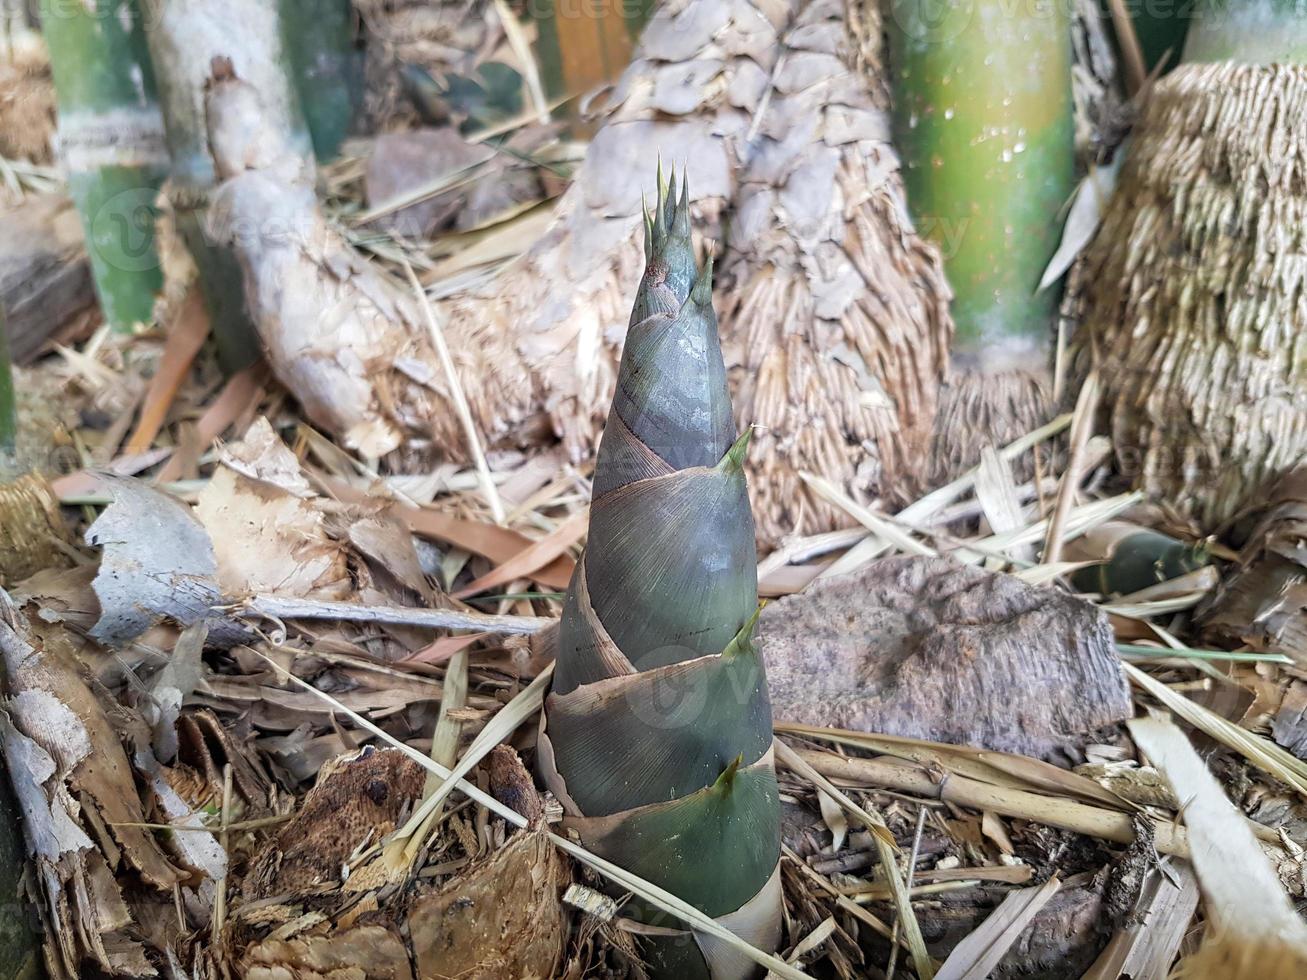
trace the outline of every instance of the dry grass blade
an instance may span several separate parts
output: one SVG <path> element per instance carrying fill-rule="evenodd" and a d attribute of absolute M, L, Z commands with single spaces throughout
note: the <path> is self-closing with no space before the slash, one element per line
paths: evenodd
<path fill-rule="evenodd" d="M 436 725 L 433 734 L 429 758 L 447 768 L 455 764 L 462 724 L 452 712 L 466 705 L 468 686 L 468 650 L 460 649 L 451 657 L 443 681 Z M 387 842 L 385 849 L 389 866 L 409 868 L 417 856 L 432 827 L 440 816 L 441 806 L 432 807 L 419 829 L 405 841 L 397 838 Z M 428 772 L 423 792 L 423 800 L 432 796 L 442 785 L 442 781 L 433 773 Z"/>
<path fill-rule="evenodd" d="M 1062 535 L 1063 540 L 1083 534 L 1093 527 L 1122 513 L 1143 500 L 1145 496 L 1140 492 L 1132 492 L 1074 507 L 1067 514 Z M 969 542 L 951 554 L 960 561 L 970 564 L 979 564 L 988 553 L 1010 551 L 1021 546 L 1039 542 L 1047 535 L 1049 520 L 1040 520 L 1019 531 L 1006 534 L 994 535 Z"/>
<path fill-rule="evenodd" d="M 918 976 L 924 980 L 934 978 L 934 967 L 925 946 L 924 939 L 912 907 L 908 890 L 897 863 L 897 844 L 884 822 L 855 803 L 779 737 L 773 740 L 778 761 L 804 777 L 833 798 L 869 830 L 891 892 L 901 930 L 905 936 Z"/>
<path fill-rule="evenodd" d="M 1045 563 L 1057 563 L 1060 559 L 1067 516 L 1074 502 L 1083 462 L 1094 425 L 1100 390 L 1096 372 L 1091 372 L 1080 390 L 1075 408 L 1070 437 L 1071 448 L 1067 465 L 1064 471 L 1052 514 L 1049 520 L 1042 558 Z"/>
<path fill-rule="evenodd" d="M 902 948 L 907 948 L 906 939 L 900 935 L 866 909 L 841 893 L 827 878 L 816 871 L 786 845 L 782 842 L 782 854 L 803 875 L 817 887 L 831 896 L 838 907 L 846 912 L 884 938 Z M 887 889 L 885 897 L 890 897 Z"/>
<path fill-rule="evenodd" d="M 434 785 L 429 785 L 426 797 L 404 826 L 394 833 L 392 840 L 400 840 L 416 834 L 425 827 L 430 817 L 457 786 L 460 780 L 498 744 L 506 739 L 527 719 L 539 711 L 553 676 L 553 664 L 549 664 L 532 682 L 492 717 L 447 776 Z"/>
<path fill-rule="evenodd" d="M 589 508 L 582 508 L 570 516 L 553 531 L 487 574 L 479 578 L 454 594 L 454 598 L 463 599 L 527 576 L 565 553 L 585 535 L 589 524 Z"/>
<path fill-rule="evenodd" d="M 831 916 L 825 919 L 797 944 L 787 958 L 788 963 L 797 963 L 801 958 L 824 944 L 834 931 L 836 927 L 835 917 Z"/>
<path fill-rule="evenodd" d="M 979 471 L 978 466 L 945 485 L 927 494 L 897 513 L 894 520 L 910 526 L 924 526 L 943 510 L 964 496 L 974 485 Z M 849 574 L 889 550 L 889 545 L 877 534 L 868 534 L 839 559 L 824 571 L 823 575 Z M 1036 445 L 1058 434 L 1071 424 L 1072 414 L 1067 412 L 999 450 L 1000 458 L 1009 462 L 1016 459 Z"/>
<path fill-rule="evenodd" d="M 496 524 L 503 525 L 505 521 L 505 511 L 486 461 L 479 436 L 445 338 L 443 329 L 429 300 L 410 264 L 406 261 L 404 265 L 406 274 L 417 301 L 422 310 L 450 390 L 450 396 L 464 431 L 469 453 L 473 460 L 483 495 L 491 511 Z"/>
<path fill-rule="evenodd" d="M 1196 728 L 1241 755 L 1254 765 L 1290 786 L 1301 795 L 1307 796 L 1307 764 L 1272 742 L 1245 729 L 1187 698 L 1128 663 L 1123 663 L 1123 667 L 1131 681 L 1157 699 L 1168 709 Z"/>
<path fill-rule="evenodd" d="M 1026 568 L 1018 569 L 1011 574 L 1030 585 L 1045 585 L 1088 565 L 1093 563 L 1089 562 L 1068 562 L 1061 561 L 1050 563 L 1045 562 Z"/>
<path fill-rule="evenodd" d="M 806 974 L 774 956 L 757 949 L 698 910 L 662 889 L 616 866 L 584 848 L 551 832 L 548 837 L 557 847 L 634 894 L 682 920 L 694 929 L 710 934 L 785 980 L 806 980 Z M 429 771 L 444 779 L 473 801 L 518 828 L 527 827 L 526 818 L 464 779 L 453 780 L 453 773 L 424 754 L 400 741 L 364 717 L 346 707 L 335 698 L 294 675 L 288 675 L 290 680 L 324 702 L 385 743 L 401 751 Z"/>
<path fill-rule="evenodd" d="M 1133 738 L 1150 760 L 1167 776 L 1177 797 L 1184 801 L 1183 819 L 1190 832 L 1193 862 L 1205 900 L 1206 912 L 1222 930 L 1240 934 L 1249 942 L 1260 936 L 1290 942 L 1307 952 L 1307 930 L 1248 825 L 1179 728 L 1169 721 L 1153 718 L 1140 718 L 1127 723 Z"/>
<path fill-rule="evenodd" d="M 937 554 L 934 550 L 919 542 L 895 523 L 859 504 L 823 478 L 802 471 L 799 477 L 821 497 L 842 510 L 884 541 L 908 553 L 929 557 Z"/>
<path fill-rule="evenodd" d="M 939 971 L 937 980 L 986 980 L 1007 951 L 1018 939 L 1034 917 L 1060 889 L 1062 883 L 1054 876 L 1037 888 L 1024 889 L 1010 893 L 999 907 L 987 917 L 980 927 L 974 930 L 955 947 Z"/>
<path fill-rule="evenodd" d="M 929 520 L 946 507 L 959 499 L 973 487 L 979 471 L 977 466 L 949 483 L 930 492 L 897 514 L 898 520 L 910 524 L 921 524 Z M 998 454 L 1003 461 L 1012 462 L 1037 445 L 1059 434 L 1072 423 L 1073 413 L 1065 413 L 1000 449 Z"/>

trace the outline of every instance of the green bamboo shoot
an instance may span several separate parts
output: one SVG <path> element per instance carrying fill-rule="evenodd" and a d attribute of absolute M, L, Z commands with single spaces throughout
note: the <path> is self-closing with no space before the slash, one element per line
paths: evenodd
<path fill-rule="evenodd" d="M 135 0 L 102 0 L 96 3 L 58 3 L 42 2 L 42 26 L 47 41 L 57 95 L 60 154 L 67 173 L 70 191 L 81 217 L 95 284 L 105 320 L 122 331 L 150 321 L 162 277 L 154 241 L 155 200 L 167 163 L 152 71 L 146 52 L 143 20 Z"/>
<path fill-rule="evenodd" d="M 1001 444 L 1039 423 L 1050 370 L 1057 291 L 1037 287 L 1060 238 L 1060 214 L 1074 187 L 1074 132 L 1071 90 L 1071 48 L 1066 4 L 1024 0 L 1011 4 L 988 0 L 895 0 L 886 21 L 890 40 L 896 141 L 903 158 L 909 205 L 919 230 L 940 246 L 953 296 L 951 310 L 957 331 L 951 355 L 957 372 L 935 430 L 958 443 L 940 454 L 946 469 L 974 462 L 986 441 Z M 958 392 L 967 388 L 968 375 L 976 379 L 964 405 L 957 406 Z"/>
<path fill-rule="evenodd" d="M 780 930 L 779 805 L 771 748 L 771 716 L 762 661 L 749 639 L 758 613 L 754 529 L 742 467 L 749 436 L 736 437 L 711 295 L 711 260 L 697 268 L 690 237 L 688 190 L 664 192 L 645 227 L 647 266 L 634 305 L 613 402 L 597 457 L 587 549 L 574 575 L 561 621 L 557 667 L 539 741 L 542 776 L 565 807 L 564 826 L 595 852 L 671 891 L 764 949 L 775 949 Z M 655 909 L 635 902 L 625 913 L 664 932 L 646 937 L 646 953 L 655 976 L 680 978 L 746 976 L 732 954 L 670 922 Z"/>

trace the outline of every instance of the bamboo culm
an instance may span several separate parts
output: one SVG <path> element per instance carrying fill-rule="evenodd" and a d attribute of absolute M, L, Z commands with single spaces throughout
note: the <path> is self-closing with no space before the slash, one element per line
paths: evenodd
<path fill-rule="evenodd" d="M 146 50 L 143 18 L 135 0 L 102 0 L 96 3 L 42 4 L 42 21 L 57 95 L 59 148 L 72 196 L 81 217 L 96 290 L 105 320 L 121 331 L 150 322 L 162 280 L 155 243 L 156 195 L 168 164 L 152 72 Z"/>

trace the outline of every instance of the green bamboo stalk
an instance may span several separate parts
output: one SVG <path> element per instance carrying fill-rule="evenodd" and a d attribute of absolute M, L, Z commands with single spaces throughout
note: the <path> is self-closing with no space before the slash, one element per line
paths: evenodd
<path fill-rule="evenodd" d="M 1126 5 L 1142 54 L 1145 70 L 1151 73 L 1161 67 L 1161 72 L 1169 71 L 1179 62 L 1187 33 L 1194 18 L 1191 5 L 1178 3 L 1132 2 Z M 1108 9 L 1111 5 L 1111 0 L 1100 0 L 1100 6 Z"/>
<path fill-rule="evenodd" d="M 539 744 L 541 774 L 565 807 L 564 825 L 590 850 L 672 892 L 768 951 L 779 942 L 779 803 L 771 750 L 771 715 L 761 657 L 749 640 L 758 614 L 754 530 L 742 468 L 749 434 L 736 438 L 711 295 L 711 261 L 698 269 L 691 245 L 687 188 L 683 183 L 679 200 L 661 187 L 658 201 L 646 224 L 646 272 L 636 296 L 615 395 L 596 462 L 588 544 L 568 592 L 560 627 L 557 665 Z M 653 976 L 678 978 L 744 976 L 732 955 L 690 933 L 651 906 L 633 901 L 624 913 L 662 932 L 645 937 L 645 951 Z"/>
<path fill-rule="evenodd" d="M 1060 211 L 1074 188 L 1074 151 L 1067 4 L 1028 0 L 893 0 L 888 18 L 897 145 L 904 159 L 908 199 L 920 231 L 940 245 L 954 296 L 952 310 L 956 326 L 955 359 L 983 363 L 1004 352 L 1017 362 L 1046 357 L 1057 296 L 1053 290 L 1035 291 L 1060 238 Z"/>
<path fill-rule="evenodd" d="M 1196 7 L 1196 15 L 1185 42 L 1183 60 L 1190 63 L 1232 60 L 1248 64 L 1286 64 L 1307 62 L 1307 0 L 1200 0 Z"/>
<path fill-rule="evenodd" d="M 292 78 L 299 97 L 317 158 L 322 162 L 334 158 L 351 130 L 361 102 L 363 82 L 362 48 L 358 47 L 354 8 L 350 0 L 281 0 L 283 41 Z"/>
<path fill-rule="evenodd" d="M 135 0 L 101 0 L 95 4 L 42 0 L 42 26 L 49 50 L 58 103 L 60 149 L 72 196 L 82 219 L 95 284 L 105 319 L 119 330 L 129 330 L 150 320 L 162 279 L 154 241 L 155 198 L 167 164 L 152 72 L 145 49 L 143 21 Z"/>

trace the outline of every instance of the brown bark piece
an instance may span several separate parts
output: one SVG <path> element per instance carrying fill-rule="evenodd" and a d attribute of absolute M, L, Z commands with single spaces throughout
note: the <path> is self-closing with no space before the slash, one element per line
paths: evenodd
<path fill-rule="evenodd" d="M 552 976 L 563 949 L 565 918 L 559 895 L 569 879 L 564 861 L 543 831 L 529 831 L 517 834 L 484 863 L 455 879 L 441 890 L 418 898 L 409 910 L 408 927 L 420 978 L 458 977 L 462 980 L 495 980 L 502 977 L 542 980 Z"/>
<path fill-rule="evenodd" d="M 90 328 L 97 307 L 80 222 L 71 201 L 63 195 L 45 194 L 30 197 L 21 204 L 0 213 L 0 298 L 14 364 L 29 364 L 53 343 L 70 339 L 66 334 L 81 327 Z"/>
<path fill-rule="evenodd" d="M 366 747 L 356 753 L 338 758 L 324 767 L 317 783 L 305 798 L 296 818 L 286 824 L 274 842 L 257 856 L 242 888 L 247 901 L 290 892 L 298 894 L 340 884 L 343 868 L 363 843 L 374 843 L 394 830 L 423 789 L 424 769 L 400 750 Z"/>
<path fill-rule="evenodd" d="M 778 720 L 965 744 L 1045 758 L 1068 749 L 1079 734 L 1128 718 L 1133 713 L 1128 687 L 1121 675 L 1107 618 L 1091 605 L 1054 589 L 1032 587 L 1013 577 L 961 566 L 946 559 L 913 557 L 878 561 L 857 574 L 816 582 L 803 593 L 780 600 L 762 612 L 756 639 L 765 659 L 774 715 Z"/>
<path fill-rule="evenodd" d="M 352 980 L 412 980 L 413 976 L 406 946 L 393 929 L 373 923 L 330 935 L 309 935 L 287 940 L 266 940 L 248 949 L 240 965 L 240 975 L 247 980 L 315 980 L 340 977 Z"/>

